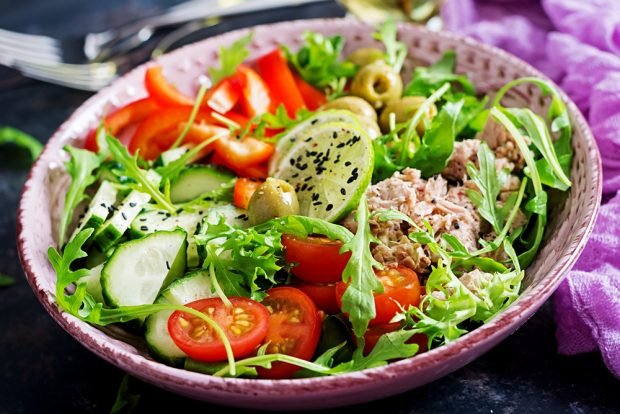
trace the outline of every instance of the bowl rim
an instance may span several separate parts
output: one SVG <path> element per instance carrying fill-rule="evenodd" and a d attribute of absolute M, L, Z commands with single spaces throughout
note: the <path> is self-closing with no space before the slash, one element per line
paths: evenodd
<path fill-rule="evenodd" d="M 557 87 L 568 108 L 574 127 L 582 131 L 588 150 L 589 157 L 594 154 L 591 185 L 595 186 L 596 198 L 593 210 L 589 211 L 585 228 L 573 251 L 554 264 L 551 271 L 532 289 L 521 294 L 518 300 L 489 322 L 475 329 L 453 342 L 409 358 L 378 367 L 343 375 L 298 379 L 270 380 L 264 379 L 220 378 L 168 366 L 117 346 L 110 340 L 103 340 L 92 334 L 96 328 L 66 313 L 60 311 L 55 304 L 53 293 L 41 285 L 36 269 L 26 255 L 28 237 L 25 232 L 28 227 L 29 207 L 25 204 L 31 190 L 31 182 L 36 177 L 45 177 L 47 166 L 42 156 L 38 158 L 29 173 L 20 198 L 17 223 L 17 244 L 19 256 L 27 280 L 42 305 L 61 327 L 92 352 L 120 368 L 151 382 L 168 382 L 172 380 L 179 386 L 216 389 L 231 394 L 242 393 L 250 385 L 254 393 L 276 396 L 302 395 L 316 392 L 312 385 L 321 384 L 325 391 L 339 392 L 343 389 L 367 385 L 384 378 L 414 374 L 447 359 L 457 358 L 471 348 L 500 336 L 517 320 L 524 317 L 529 318 L 551 295 L 582 252 L 592 231 L 599 210 L 602 190 L 602 164 L 597 145 L 585 119 L 573 101 L 553 82 L 541 72 L 522 60 L 496 47 L 480 43 L 472 38 L 448 32 L 435 32 L 419 26 L 400 23 L 399 30 L 416 31 L 422 35 L 435 36 L 454 42 L 460 42 L 502 59 L 513 67 L 526 70 L 535 76 L 547 80 Z M 372 26 L 365 23 L 345 18 L 317 18 L 265 24 L 223 33 L 177 49 L 166 55 L 182 54 L 188 49 L 204 42 L 228 41 L 243 35 L 252 30 L 278 30 L 285 26 L 302 26 L 313 23 L 331 26 Z M 65 130 L 89 108 L 97 105 L 119 80 L 127 77 L 149 64 L 150 60 L 138 66 L 84 102 L 59 127 L 45 145 L 42 155 L 47 153 L 51 143 L 59 139 Z"/>

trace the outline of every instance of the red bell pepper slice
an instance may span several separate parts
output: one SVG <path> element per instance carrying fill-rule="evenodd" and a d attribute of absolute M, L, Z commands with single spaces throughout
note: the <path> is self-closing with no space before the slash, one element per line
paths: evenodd
<path fill-rule="evenodd" d="M 145 74 L 145 87 L 152 98 L 164 105 L 172 106 L 185 105 L 193 106 L 193 100 L 178 91 L 176 87 L 167 81 L 163 74 L 162 67 L 158 65 L 148 67 Z"/>
<path fill-rule="evenodd" d="M 215 151 L 227 165 L 236 168 L 242 169 L 265 162 L 270 158 L 274 151 L 274 146 L 270 144 L 252 137 L 247 136 L 241 139 L 232 137 L 220 139 L 214 143 Z"/>
<path fill-rule="evenodd" d="M 293 74 L 296 85 L 302 96 L 306 106 L 308 109 L 313 111 L 317 109 L 326 103 L 327 103 L 327 99 L 324 94 L 314 87 L 308 83 L 303 80 L 298 74 Z"/>
<path fill-rule="evenodd" d="M 251 198 L 254 193 L 262 183 L 262 180 L 258 180 L 250 178 L 242 178 L 244 177 L 236 179 L 233 195 L 233 202 L 236 207 L 243 209 L 247 209 Z"/>
<path fill-rule="evenodd" d="M 256 71 L 244 65 L 239 65 L 236 74 L 238 80 L 241 87 L 242 93 L 240 101 L 244 114 L 251 118 L 269 112 L 273 109 L 273 103 L 269 88 L 267 84 Z"/>
<path fill-rule="evenodd" d="M 295 82 L 295 80 L 282 51 L 278 48 L 267 54 L 259 58 L 256 63 L 259 73 L 270 89 L 273 100 L 276 107 L 283 104 L 286 109 L 289 116 L 294 117 L 297 111 L 305 106 L 303 98 Z"/>
<path fill-rule="evenodd" d="M 157 102 L 151 98 L 144 98 L 126 105 L 122 107 L 105 117 L 103 122 L 105 130 L 111 135 L 116 136 L 125 128 L 130 125 L 141 121 L 162 107 Z M 97 136 L 98 127 L 90 132 L 86 139 L 84 148 L 94 152 L 98 151 Z"/>
<path fill-rule="evenodd" d="M 233 76 L 223 79 L 206 92 L 204 103 L 214 110 L 220 113 L 226 113 L 232 110 L 239 101 L 241 97 L 241 89 L 237 77 L 233 75 Z"/>
<path fill-rule="evenodd" d="M 218 153 L 214 153 L 213 157 L 211 158 L 211 162 L 216 165 L 220 165 L 225 167 L 229 169 L 235 173 L 238 177 L 242 177 L 256 179 L 260 179 L 265 180 L 268 176 L 268 164 L 264 163 L 244 168 L 240 168 L 227 164 L 225 160 L 221 157 L 220 157 Z"/>

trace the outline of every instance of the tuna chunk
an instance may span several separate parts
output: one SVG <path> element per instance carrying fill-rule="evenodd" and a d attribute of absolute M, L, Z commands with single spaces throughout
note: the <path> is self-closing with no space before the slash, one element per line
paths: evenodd
<path fill-rule="evenodd" d="M 370 187 L 368 191 L 368 204 L 370 212 L 392 209 L 397 210 L 407 215 L 419 226 L 423 226 L 424 220 L 430 223 L 438 239 L 445 233 L 453 234 L 470 250 L 478 249 L 477 241 L 480 231 L 480 220 L 473 206 L 467 197 L 463 186 L 449 186 L 444 177 L 438 176 L 426 180 L 420 177 L 420 171 L 409 168 Z M 385 222 L 371 221 L 371 231 L 382 243 L 373 247 L 373 255 L 380 262 L 386 265 L 403 265 L 421 273 L 425 273 L 433 260 L 427 249 L 412 241 L 407 237 L 410 232 L 416 230 L 408 224 L 399 220 Z M 355 232 L 355 222 L 350 218 L 343 223 Z"/>
<path fill-rule="evenodd" d="M 458 141 L 454 143 L 454 149 L 446 167 L 442 172 L 442 176 L 453 181 L 464 181 L 467 176 L 466 166 L 469 161 L 477 165 L 477 153 L 480 145 L 480 141 L 476 139 L 469 139 L 462 141 Z"/>
<path fill-rule="evenodd" d="M 507 160 L 512 164 L 513 168 L 509 169 L 518 171 L 523 168 L 525 161 L 514 139 L 505 127 L 490 117 L 489 118 L 482 132 L 478 134 L 477 138 L 482 141 L 486 141 L 489 146 L 495 153 L 497 159 L 503 158 Z"/>

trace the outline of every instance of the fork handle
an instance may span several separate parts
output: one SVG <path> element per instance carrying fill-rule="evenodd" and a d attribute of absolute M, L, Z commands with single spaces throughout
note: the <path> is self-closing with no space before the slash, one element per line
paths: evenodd
<path fill-rule="evenodd" d="M 222 0 L 192 0 L 170 8 L 159 15 L 139 20 L 120 27 L 101 32 L 86 35 L 84 46 L 84 52 L 87 58 L 92 61 L 101 61 L 117 55 L 125 53 L 139 46 L 151 38 L 154 33 L 159 29 L 188 22 L 193 20 L 204 19 L 212 17 L 220 17 L 266 10 L 282 7 L 295 6 L 319 2 L 327 0 L 241 0 L 236 3 L 227 2 Z"/>

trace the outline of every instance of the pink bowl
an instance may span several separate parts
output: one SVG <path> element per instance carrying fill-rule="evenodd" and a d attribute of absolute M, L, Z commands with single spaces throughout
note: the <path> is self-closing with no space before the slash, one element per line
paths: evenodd
<path fill-rule="evenodd" d="M 467 364 L 497 344 L 521 326 L 552 294 L 583 249 L 597 215 L 601 191 L 601 162 L 594 139 L 584 119 L 574 104 L 565 97 L 575 129 L 573 144 L 575 155 L 571 176 L 574 186 L 569 196 L 559 197 L 552 208 L 545 243 L 534 264 L 528 268 L 524 290 L 519 300 L 490 322 L 450 344 L 387 366 L 341 376 L 279 381 L 217 378 L 170 367 L 151 360 L 142 340 L 117 328 L 98 329 L 58 310 L 54 303 L 55 275 L 47 260 L 47 248 L 54 243 L 57 217 L 64 196 L 63 179 L 51 179 L 59 175 L 58 167 L 64 159 L 61 148 L 68 143 L 80 145 L 87 131 L 97 125 L 102 113 L 144 96 L 143 77 L 145 69 L 144 64 L 88 100 L 58 129 L 31 171 L 20 202 L 18 222 L 18 248 L 27 279 L 43 306 L 62 327 L 91 351 L 134 376 L 179 394 L 219 404 L 251 408 L 288 410 L 332 407 L 364 402 L 396 394 L 426 384 Z M 511 79 L 523 76 L 546 77 L 530 66 L 500 50 L 452 34 L 431 32 L 421 27 L 401 25 L 400 38 L 409 46 L 411 58 L 406 63 L 403 73 L 410 73 L 415 64 L 434 62 L 447 49 L 457 50 L 458 72 L 469 72 L 479 91 L 492 92 Z M 281 23 L 255 27 L 250 58 L 255 58 L 283 42 L 295 47 L 299 45 L 302 31 L 311 30 L 329 35 L 342 34 L 346 39 L 346 51 L 373 44 L 371 27 L 357 21 L 342 19 L 321 19 Z M 202 41 L 161 57 L 158 61 L 164 66 L 166 74 L 181 90 L 191 93 L 197 89 L 197 76 L 206 73 L 205 68 L 216 62 L 218 48 L 245 34 L 248 30 L 240 30 Z M 527 106 L 542 115 L 548 102 L 534 87 L 522 86 L 506 98 L 506 102 Z"/>

